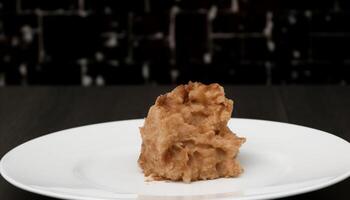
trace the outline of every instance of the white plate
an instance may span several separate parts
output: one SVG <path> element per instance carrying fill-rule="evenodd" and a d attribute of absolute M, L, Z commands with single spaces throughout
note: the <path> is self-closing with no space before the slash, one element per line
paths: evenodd
<path fill-rule="evenodd" d="M 240 177 L 194 182 L 190 184 L 160 181 L 146 182 L 137 164 L 141 141 L 138 128 L 143 124 L 143 120 L 131 120 L 105 123 L 64 130 L 35 139 L 21 145 L 12 150 L 3 157 L 0 164 L 0 170 L 3 177 L 12 184 L 25 190 L 49 196 L 66 199 L 86 199 L 90 200 L 115 199 L 165 199 L 169 200 L 178 199 L 261 199 L 282 197 L 311 191 L 325 187 L 345 179 L 350 175 L 350 145 L 347 141 L 325 132 L 305 127 L 283 123 L 259 120 L 241 119 L 231 119 L 229 125 L 234 131 L 248 139 L 242 148 L 239 157 L 245 171 Z"/>

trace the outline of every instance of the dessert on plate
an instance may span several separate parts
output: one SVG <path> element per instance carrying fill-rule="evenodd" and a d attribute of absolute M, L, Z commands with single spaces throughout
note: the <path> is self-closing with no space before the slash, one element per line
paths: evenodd
<path fill-rule="evenodd" d="M 150 177 L 156 180 L 166 180 L 192 182 L 190 181 L 213 179 L 223 177 L 236 177 L 244 171 L 236 159 L 240 146 L 245 142 L 245 138 L 236 136 L 227 126 L 229 120 L 233 109 L 233 101 L 226 98 L 223 87 L 216 83 L 208 85 L 196 82 L 190 82 L 186 85 L 181 85 L 177 87 L 172 91 L 158 97 L 155 103 L 150 109 L 143 125 L 140 129 L 142 140 L 141 153 L 139 157 L 138 162 L 146 177 Z"/>

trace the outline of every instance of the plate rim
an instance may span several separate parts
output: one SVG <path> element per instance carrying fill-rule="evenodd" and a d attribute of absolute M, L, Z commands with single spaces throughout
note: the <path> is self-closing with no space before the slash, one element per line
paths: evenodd
<path fill-rule="evenodd" d="M 18 148 L 19 148 L 28 143 L 46 136 L 55 135 L 70 130 L 89 127 L 90 126 L 102 125 L 120 122 L 138 121 L 142 121 L 146 118 L 136 118 L 134 119 L 130 119 L 110 121 L 79 126 L 77 126 L 57 131 L 40 136 L 29 140 L 21 144 L 16 146 L 3 155 L 0 161 L 0 174 L 7 182 L 16 187 L 25 191 L 49 197 L 57 198 L 61 199 L 84 200 L 105 200 L 110 198 L 103 198 L 86 196 L 78 195 L 64 194 L 56 192 L 35 188 L 29 185 L 24 184 L 15 180 L 9 176 L 4 168 L 4 159 L 11 154 L 11 152 Z M 286 197 L 310 192 L 322 189 L 340 182 L 350 177 L 350 168 L 347 172 L 333 178 L 327 181 L 323 182 L 313 185 L 309 186 L 281 192 L 277 192 L 268 194 L 261 194 L 243 197 L 234 197 L 230 196 L 218 198 L 214 196 L 210 195 L 203 199 L 230 199 L 234 198 L 236 200 L 248 200 L 273 199 Z M 314 128 L 296 124 L 269 120 L 248 118 L 240 118 L 235 117 L 229 119 L 231 120 L 256 121 L 296 126 L 297 127 L 309 129 L 320 132 L 320 134 L 325 134 L 347 143 L 349 146 L 350 142 L 336 135 L 331 134 L 331 133 Z M 124 194 L 117 194 L 116 192 L 114 199 L 136 199 L 141 196 L 147 197 L 151 197 L 152 195 Z M 165 197 L 168 199 L 172 199 L 185 198 L 181 196 L 163 196 L 153 195 L 154 197 L 159 198 Z M 202 195 L 192 195 L 188 198 L 194 198 L 199 197 Z"/>

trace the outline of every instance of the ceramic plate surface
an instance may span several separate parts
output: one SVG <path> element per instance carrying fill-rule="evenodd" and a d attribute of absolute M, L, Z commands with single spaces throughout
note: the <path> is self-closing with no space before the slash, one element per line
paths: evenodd
<path fill-rule="evenodd" d="M 259 120 L 243 119 L 231 119 L 228 126 L 239 135 L 247 138 L 247 142 L 241 148 L 239 159 L 245 170 L 239 178 L 225 178 L 207 181 L 200 181 L 189 184 L 177 182 L 156 181 L 150 182 L 145 182 L 143 175 L 137 164 L 141 141 L 138 127 L 142 126 L 144 120 L 130 120 L 105 123 L 80 127 L 61 131 L 38 138 L 25 143 L 13 149 L 2 158 L 0 165 L 0 172 L 5 179 L 12 184 L 22 189 L 40 194 L 63 199 L 105 200 L 116 199 L 163 199 L 172 200 L 179 199 L 183 200 L 216 199 L 268 199 L 288 196 L 316 190 L 331 185 L 347 178 L 350 174 L 350 144 L 346 141 L 329 133 L 305 127 L 290 124 Z"/>

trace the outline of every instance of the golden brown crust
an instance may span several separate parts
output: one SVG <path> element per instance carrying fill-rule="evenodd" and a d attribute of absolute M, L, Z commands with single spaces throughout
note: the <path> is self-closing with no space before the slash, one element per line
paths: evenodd
<path fill-rule="evenodd" d="M 169 93 L 158 97 L 155 104 L 150 109 L 144 124 L 140 129 L 142 140 L 141 152 L 138 162 L 146 176 L 153 176 L 156 180 L 165 179 L 188 182 L 199 180 L 213 179 L 221 177 L 234 177 L 239 175 L 243 171 L 236 158 L 239 148 L 245 139 L 236 136 L 227 126 L 228 120 L 230 119 L 233 107 L 233 101 L 225 98 L 224 89 L 218 84 L 205 85 L 197 82 L 193 83 L 189 81 L 189 84 L 179 86 Z"/>

